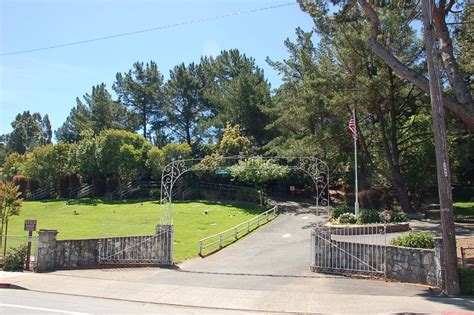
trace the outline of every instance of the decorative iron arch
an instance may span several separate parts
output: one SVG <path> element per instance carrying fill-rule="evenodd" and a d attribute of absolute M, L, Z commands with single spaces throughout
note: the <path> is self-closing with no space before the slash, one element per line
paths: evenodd
<path fill-rule="evenodd" d="M 316 189 L 316 206 L 329 207 L 329 169 L 326 163 L 318 158 L 314 157 L 285 157 L 239 156 L 232 156 L 230 157 L 222 157 L 220 161 L 223 166 L 231 166 L 237 162 L 254 158 L 258 158 L 275 161 L 278 165 L 285 166 L 291 169 L 302 171 L 311 177 Z M 161 189 L 161 196 L 160 200 L 162 212 L 161 217 L 162 224 L 172 224 L 172 198 L 174 186 L 179 178 L 184 174 L 193 171 L 213 171 L 217 168 L 205 166 L 199 163 L 204 159 L 185 159 L 181 160 L 176 160 L 171 162 L 165 166 L 162 172 Z M 167 203 L 167 209 L 164 208 Z"/>

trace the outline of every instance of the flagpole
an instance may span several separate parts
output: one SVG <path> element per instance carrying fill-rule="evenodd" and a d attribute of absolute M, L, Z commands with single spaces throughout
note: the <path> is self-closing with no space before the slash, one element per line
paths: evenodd
<path fill-rule="evenodd" d="M 358 192 L 358 186 L 357 167 L 357 136 L 353 135 L 354 143 L 354 156 L 355 166 L 354 170 L 355 174 L 355 202 L 354 206 L 355 210 L 355 215 L 357 216 L 359 215 L 359 211 Z M 355 107 L 353 110 L 353 117 L 354 123 L 356 130 L 356 132 L 358 132 L 357 123 L 356 125 Z"/>

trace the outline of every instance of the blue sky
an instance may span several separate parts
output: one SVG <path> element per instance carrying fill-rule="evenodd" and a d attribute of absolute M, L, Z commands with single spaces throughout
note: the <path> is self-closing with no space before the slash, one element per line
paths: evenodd
<path fill-rule="evenodd" d="M 75 98 L 89 92 L 92 86 L 104 82 L 110 91 L 116 72 L 127 72 L 134 62 L 155 60 L 166 79 L 171 68 L 182 62 L 199 61 L 201 55 L 217 55 L 220 50 L 235 48 L 256 59 L 257 64 L 262 67 L 273 88 L 281 84 L 278 74 L 265 63 L 266 56 L 278 61 L 288 57 L 283 42 L 287 37 L 294 38 L 294 29 L 299 26 L 306 30 L 313 28 L 311 18 L 300 10 L 296 4 L 265 11 L 161 30 L 81 45 L 23 54 L 0 57 L 0 134 L 11 131 L 10 125 L 17 113 L 27 110 L 49 114 L 53 129 L 57 129 L 64 121 L 75 103 Z M 68 0 L 0 0 L 0 15 L 1 53 L 31 49 L 143 29 L 287 3 L 292 1 L 242 0 L 163 1 L 129 0 Z"/>

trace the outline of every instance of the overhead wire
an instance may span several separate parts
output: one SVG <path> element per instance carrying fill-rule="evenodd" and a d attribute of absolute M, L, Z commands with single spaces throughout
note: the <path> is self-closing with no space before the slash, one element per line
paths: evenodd
<path fill-rule="evenodd" d="M 94 38 L 83 40 L 60 44 L 43 47 L 24 50 L 1 53 L 0 56 L 6 56 L 22 54 L 34 52 L 54 49 L 71 46 L 79 45 L 111 39 L 121 37 L 130 36 L 138 34 L 160 30 L 193 24 L 206 22 L 225 18 L 230 17 L 259 12 L 275 9 L 288 6 L 298 4 L 295 2 L 290 2 L 271 6 L 254 9 L 243 11 L 235 12 L 217 16 L 196 19 L 177 23 L 159 26 L 151 28 L 121 33 Z"/>

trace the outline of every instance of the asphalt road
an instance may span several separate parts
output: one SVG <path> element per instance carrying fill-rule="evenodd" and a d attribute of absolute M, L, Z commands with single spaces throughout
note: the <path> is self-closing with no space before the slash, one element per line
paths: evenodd
<path fill-rule="evenodd" d="M 67 315 L 100 314 L 201 314 L 223 314 L 227 315 L 238 314 L 255 314 L 255 312 L 234 311 L 230 310 L 193 307 L 183 307 L 149 303 L 122 301 L 109 299 L 95 298 L 67 295 L 46 293 L 23 290 L 5 289 L 0 289 L 0 314 L 9 315 L 17 314 L 46 315 L 52 315 L 63 314 Z"/>

